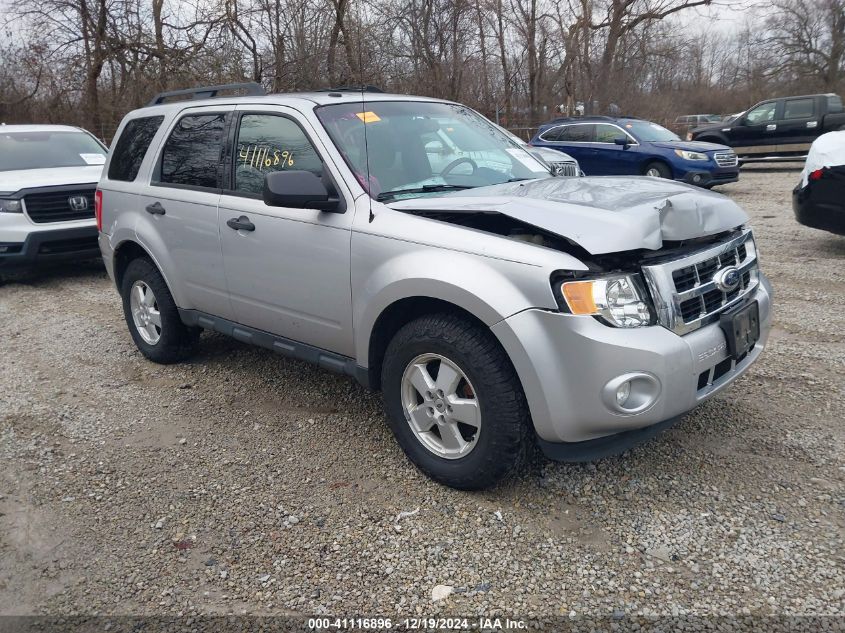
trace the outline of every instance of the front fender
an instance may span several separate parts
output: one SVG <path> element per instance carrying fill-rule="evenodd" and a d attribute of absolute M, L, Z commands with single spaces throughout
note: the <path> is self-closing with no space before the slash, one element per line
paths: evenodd
<path fill-rule="evenodd" d="M 356 360 L 361 367 L 368 367 L 370 340 L 376 320 L 392 304 L 403 299 L 425 297 L 441 300 L 462 308 L 489 326 L 493 325 L 518 312 L 532 307 L 558 309 L 551 289 L 547 272 L 541 267 L 420 245 L 404 243 L 405 247 L 412 246 L 413 250 L 382 259 L 371 268 L 364 262 L 353 268 L 353 314 Z M 379 249 L 374 245 L 361 244 L 360 254 L 378 253 Z M 368 274 L 357 277 L 355 272 L 369 269 Z M 375 238 L 368 236 L 363 241 Z"/>

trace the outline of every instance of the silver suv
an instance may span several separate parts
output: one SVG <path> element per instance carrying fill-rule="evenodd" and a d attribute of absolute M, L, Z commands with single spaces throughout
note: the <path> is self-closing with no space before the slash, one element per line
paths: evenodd
<path fill-rule="evenodd" d="M 102 205 L 100 245 L 105 263 L 118 288 L 131 335 L 144 356 L 159 363 L 177 362 L 191 350 L 201 329 L 213 330 L 354 377 L 365 386 L 383 391 L 388 422 L 406 454 L 425 474 L 452 487 L 485 488 L 516 469 L 534 440 L 553 459 L 583 461 L 616 453 L 659 431 L 742 375 L 761 354 L 770 329 L 770 286 L 758 268 L 757 249 L 744 212 L 727 197 L 683 184 L 643 177 L 559 178 L 480 115 L 460 104 L 433 99 L 347 90 L 265 96 L 247 85 L 247 96 L 224 97 L 221 86 L 178 94 L 198 98 L 173 102 L 169 93 L 124 117 L 97 191 Z"/>
<path fill-rule="evenodd" d="M 0 279 L 43 264 L 97 258 L 99 254 L 95 216 L 94 194 L 108 151 L 93 135 L 79 128 L 56 125 L 0 125 Z"/>

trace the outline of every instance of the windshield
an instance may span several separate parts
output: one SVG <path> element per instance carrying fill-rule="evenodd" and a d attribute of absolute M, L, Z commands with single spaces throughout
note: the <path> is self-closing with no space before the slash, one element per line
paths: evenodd
<path fill-rule="evenodd" d="M 680 137 L 673 132 L 655 123 L 644 121 L 635 121 L 632 120 L 622 123 L 623 127 L 635 137 L 638 141 L 643 142 L 680 141 Z"/>
<path fill-rule="evenodd" d="M 389 200 L 427 195 L 441 195 L 445 192 L 523 180 L 550 177 L 548 169 L 490 122 L 470 109 L 461 105 L 434 102 L 402 101 L 390 102 L 350 103 L 324 106 L 317 109 L 317 115 L 356 176 L 372 197 L 382 200 Z"/>
<path fill-rule="evenodd" d="M 6 171 L 96 165 L 104 165 L 106 151 L 103 146 L 87 133 L 68 131 L 8 132 L 3 132 L 0 127 L 0 171 Z"/>

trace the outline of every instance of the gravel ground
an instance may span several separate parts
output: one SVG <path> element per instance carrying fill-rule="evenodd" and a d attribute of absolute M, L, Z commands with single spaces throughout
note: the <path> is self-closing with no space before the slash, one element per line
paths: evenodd
<path fill-rule="evenodd" d="M 606 616 L 663 614 L 730 615 L 845 615 L 845 436 L 841 417 L 845 406 L 845 238 L 798 226 L 792 215 L 788 193 L 798 177 L 795 167 L 744 170 L 741 182 L 721 188 L 751 213 L 763 263 L 776 291 L 775 329 L 762 360 L 733 387 L 688 415 L 678 427 L 622 456 L 587 465 L 556 464 L 537 457 L 522 477 L 489 492 L 469 494 L 446 489 L 426 479 L 407 462 L 384 423 L 380 399 L 351 381 L 217 335 L 204 334 L 198 354 L 189 363 L 162 368 L 143 359 L 128 336 L 117 294 L 100 268 L 91 266 L 0 287 L 0 599 L 0 614 L 248 614 Z"/>

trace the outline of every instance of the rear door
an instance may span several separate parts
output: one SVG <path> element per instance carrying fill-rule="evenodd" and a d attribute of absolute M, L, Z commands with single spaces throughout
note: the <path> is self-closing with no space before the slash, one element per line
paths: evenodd
<path fill-rule="evenodd" d="M 757 105 L 740 118 L 726 133 L 738 155 L 766 155 L 777 152 L 778 135 L 779 102 L 774 100 Z"/>
<path fill-rule="evenodd" d="M 151 177 L 151 186 L 146 188 L 141 204 L 154 231 L 163 243 L 170 262 L 165 273 L 177 278 L 183 295 L 181 308 L 190 308 L 231 319 L 232 311 L 227 294 L 217 219 L 217 207 L 220 197 L 220 180 L 222 173 L 222 155 L 227 128 L 235 106 L 222 105 L 188 109 L 175 119 L 159 152 Z"/>
<path fill-rule="evenodd" d="M 343 181 L 324 160 L 325 149 L 310 124 L 293 109 L 282 106 L 240 106 L 234 121 L 229 154 L 227 184 L 220 201 L 219 224 L 227 282 L 236 322 L 290 339 L 347 356 L 354 356 L 351 321 L 350 248 L 353 200 Z M 264 177 L 269 171 L 302 170 L 310 171 L 336 186 L 348 209 L 347 213 L 330 213 L 312 209 L 268 206 L 262 200 Z M 244 220 L 253 227 L 246 230 L 233 227 L 229 220 Z"/>
<path fill-rule="evenodd" d="M 817 135 L 821 120 L 818 103 L 818 98 L 814 97 L 788 98 L 784 102 L 781 119 L 778 123 L 779 153 L 806 153 L 809 149 L 810 145 Z"/>

